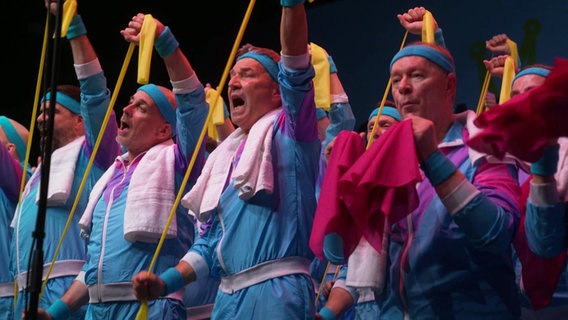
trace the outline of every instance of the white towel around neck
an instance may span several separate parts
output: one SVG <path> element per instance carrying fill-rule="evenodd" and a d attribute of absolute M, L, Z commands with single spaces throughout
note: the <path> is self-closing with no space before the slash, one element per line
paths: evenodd
<path fill-rule="evenodd" d="M 47 196 L 47 206 L 60 206 L 65 205 L 70 195 L 73 183 L 76 173 L 75 173 L 77 161 L 82 146 L 86 136 L 81 136 L 69 143 L 53 151 L 51 156 L 49 180 L 49 184 Z M 33 176 L 40 175 L 41 163 L 34 172 L 32 177 L 29 181 L 37 178 Z M 36 195 L 36 202 L 39 202 L 40 191 Z"/>
<path fill-rule="evenodd" d="M 263 189 L 269 194 L 273 193 L 274 182 L 271 149 L 274 124 L 276 117 L 282 109 L 278 108 L 267 113 L 263 116 L 253 125 L 248 134 L 239 127 L 217 147 L 209 156 L 200 176 L 191 190 L 182 198 L 181 203 L 184 207 L 189 209 L 189 214 L 194 215 L 199 221 L 206 222 L 213 209 L 217 206 L 238 149 L 242 142 L 246 140 L 239 162 L 232 172 L 230 181 L 234 180 L 234 186 L 238 191 L 240 200 L 248 200 Z"/>
<path fill-rule="evenodd" d="M 127 197 L 124 215 L 124 235 L 126 240 L 133 242 L 139 241 L 150 243 L 157 243 L 161 236 L 166 225 L 176 197 L 175 188 L 175 146 L 171 140 L 166 141 L 153 147 L 145 154 L 136 167 L 131 179 Z M 82 236 L 87 237 L 90 233 L 94 208 L 113 174 L 116 166 L 112 165 L 97 182 L 90 195 L 88 205 L 79 223 L 82 229 Z M 166 239 L 176 238 L 177 234 L 177 226 L 176 219 L 174 214 L 166 234 Z"/>

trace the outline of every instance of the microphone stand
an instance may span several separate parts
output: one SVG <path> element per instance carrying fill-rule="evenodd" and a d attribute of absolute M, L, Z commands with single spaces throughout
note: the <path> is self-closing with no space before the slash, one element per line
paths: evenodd
<path fill-rule="evenodd" d="M 38 207 L 38 211 L 35 230 L 32 235 L 34 237 L 36 245 L 31 257 L 32 261 L 31 268 L 31 277 L 28 284 L 28 289 L 30 296 L 30 304 L 25 314 L 25 320 L 36 320 L 42 283 L 43 271 L 43 242 L 45 235 L 45 220 L 47 204 L 47 199 L 53 140 L 53 131 L 56 100 L 58 76 L 60 57 L 58 53 L 60 45 L 60 38 L 63 12 L 61 0 L 57 0 L 58 13 L 55 17 L 55 30 L 53 39 L 52 54 L 52 63 L 50 83 L 51 93 L 49 102 L 50 106 L 47 110 L 48 114 L 47 129 L 46 137 L 43 148 L 41 161 L 40 192 Z M 50 14 L 48 17 L 48 27 L 50 23 Z"/>

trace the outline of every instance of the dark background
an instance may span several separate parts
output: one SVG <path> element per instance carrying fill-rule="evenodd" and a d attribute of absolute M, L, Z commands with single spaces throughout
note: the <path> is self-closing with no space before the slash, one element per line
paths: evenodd
<path fill-rule="evenodd" d="M 323 47 L 333 56 L 357 119 L 357 126 L 365 122 L 369 113 L 383 96 L 388 79 L 388 67 L 390 60 L 401 44 L 404 32 L 395 15 L 416 6 L 424 6 L 431 11 L 443 30 L 447 46 L 453 54 L 457 66 L 458 88 L 456 103 L 473 108 L 477 105 L 482 81 L 485 71 L 481 60 L 490 56 L 484 49 L 484 41 L 499 33 L 505 33 L 518 44 L 523 63 L 539 62 L 553 65 L 554 57 L 568 57 L 568 35 L 564 22 L 568 14 L 568 2 L 561 0 L 536 1 L 530 0 L 425 0 L 421 1 L 405 0 L 392 1 L 378 0 L 317 0 L 307 5 L 310 40 Z M 149 13 L 170 27 L 193 66 L 201 82 L 218 86 L 248 5 L 248 0 L 188 1 L 158 0 L 78 0 L 78 7 L 107 77 L 109 88 L 114 90 L 128 47 L 119 32 L 137 12 Z M 4 28 L 2 46 L 3 97 L 1 114 L 8 116 L 29 127 L 35 98 L 46 18 L 46 11 L 42 0 L 7 1 L 0 12 Z M 257 0 L 241 44 L 247 43 L 279 50 L 279 26 L 281 9 L 278 0 Z M 136 49 L 118 96 L 114 109 L 118 114 L 138 85 L 136 81 L 137 53 Z M 60 50 L 59 83 L 77 84 L 68 43 L 63 38 Z M 162 60 L 154 51 L 150 78 L 151 82 L 170 86 Z M 490 90 L 499 95 L 500 79 L 492 79 Z M 408 40 L 418 40 L 416 36 L 409 36 Z"/>

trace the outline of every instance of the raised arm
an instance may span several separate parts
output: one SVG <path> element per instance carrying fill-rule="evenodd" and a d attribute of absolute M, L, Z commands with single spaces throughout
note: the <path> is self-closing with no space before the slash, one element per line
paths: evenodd
<path fill-rule="evenodd" d="M 304 54 L 307 52 L 308 36 L 307 19 L 304 4 L 304 0 L 281 0 L 282 10 L 280 33 L 280 38 L 282 49 L 282 55 L 296 56 Z"/>

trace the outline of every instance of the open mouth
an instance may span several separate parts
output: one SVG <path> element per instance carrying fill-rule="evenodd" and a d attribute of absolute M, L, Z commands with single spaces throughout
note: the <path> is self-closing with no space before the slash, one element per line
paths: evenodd
<path fill-rule="evenodd" d="M 128 131 L 128 130 L 130 127 L 130 125 L 125 121 L 121 119 L 119 128 L 119 132 L 123 132 Z"/>
<path fill-rule="evenodd" d="M 241 98 L 236 96 L 231 98 L 232 104 L 234 109 L 244 106 L 244 100 Z"/>

